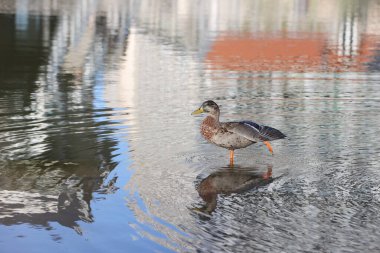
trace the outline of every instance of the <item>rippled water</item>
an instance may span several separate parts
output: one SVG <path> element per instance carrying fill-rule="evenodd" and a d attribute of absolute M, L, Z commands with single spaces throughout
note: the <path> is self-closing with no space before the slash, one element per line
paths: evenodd
<path fill-rule="evenodd" d="M 379 1 L 200 1 L 46 1 L 0 1 L 0 175 L 0 252 L 341 252 L 380 252 L 380 162 L 380 116 L 380 5 Z M 236 168 L 228 169 L 228 151 L 206 143 L 198 133 L 202 117 L 193 117 L 189 114 L 206 99 L 214 99 L 221 107 L 223 120 L 251 119 L 279 129 L 290 138 L 272 143 L 275 155 L 271 156 L 264 145 L 257 144 L 236 152 Z"/>

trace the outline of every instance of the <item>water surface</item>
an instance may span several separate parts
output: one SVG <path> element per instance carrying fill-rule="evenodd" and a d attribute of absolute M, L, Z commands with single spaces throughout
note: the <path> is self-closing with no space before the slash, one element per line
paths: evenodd
<path fill-rule="evenodd" d="M 0 148 L 0 246 L 3 252 L 206 252 L 374 252 L 380 250 L 380 187 L 379 157 L 380 67 L 380 5 L 378 1 L 249 1 L 111 1 L 18 1 L 0 1 Z M 281 129 L 290 139 L 273 142 L 275 155 L 271 156 L 264 145 L 258 144 L 236 152 L 236 169 L 228 169 L 228 151 L 209 144 L 200 137 L 199 126 L 203 117 L 193 117 L 189 114 L 206 99 L 214 99 L 221 107 L 223 120 L 249 119 Z"/>

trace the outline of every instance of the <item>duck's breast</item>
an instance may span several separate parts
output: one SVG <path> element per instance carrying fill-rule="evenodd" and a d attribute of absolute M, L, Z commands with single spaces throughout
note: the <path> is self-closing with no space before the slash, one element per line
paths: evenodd
<path fill-rule="evenodd" d="M 214 136 L 218 131 L 217 123 L 214 117 L 207 116 L 203 121 L 200 128 L 200 131 L 203 137 L 208 141 L 212 142 L 212 140 Z"/>

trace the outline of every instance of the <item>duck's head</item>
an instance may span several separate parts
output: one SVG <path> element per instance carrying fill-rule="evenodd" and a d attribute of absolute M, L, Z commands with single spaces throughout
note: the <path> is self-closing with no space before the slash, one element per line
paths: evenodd
<path fill-rule="evenodd" d="M 198 114 L 205 113 L 213 115 L 218 115 L 219 113 L 219 107 L 214 101 L 210 100 L 203 102 L 199 109 L 198 109 L 193 112 L 192 111 L 192 115 L 196 115 Z"/>

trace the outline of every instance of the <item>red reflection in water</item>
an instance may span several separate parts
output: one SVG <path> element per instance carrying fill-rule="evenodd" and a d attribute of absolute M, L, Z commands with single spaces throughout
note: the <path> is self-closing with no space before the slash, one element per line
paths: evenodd
<path fill-rule="evenodd" d="M 307 71 L 328 72 L 338 72 L 351 71 L 358 72 L 365 71 L 365 63 L 369 62 L 374 55 L 374 48 L 376 44 L 376 36 L 365 35 L 361 37 L 357 47 L 343 43 L 340 45 L 334 45 L 327 40 L 326 35 L 322 34 L 315 34 L 309 33 L 298 37 L 280 36 L 265 36 L 258 38 L 254 38 L 247 36 L 224 36 L 216 40 L 206 58 L 207 61 L 211 63 L 213 67 L 236 71 L 288 71 L 303 72 Z"/>

